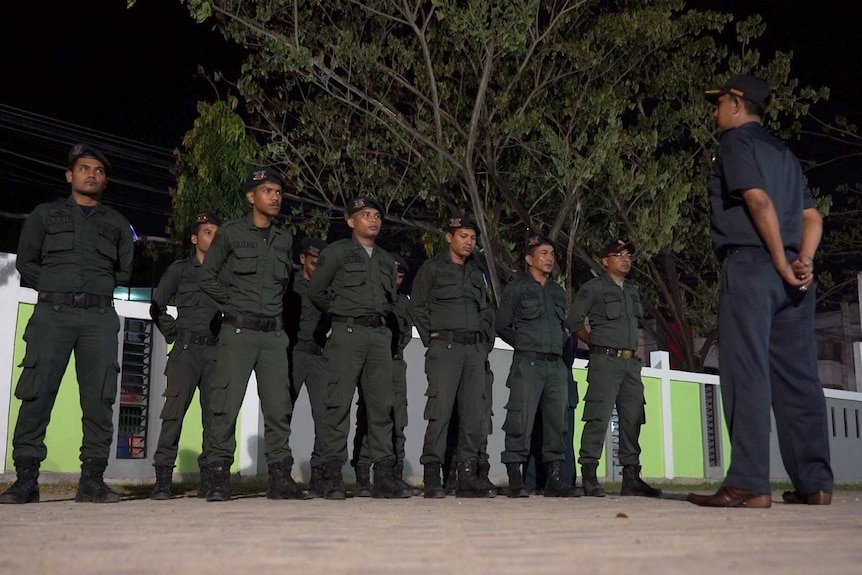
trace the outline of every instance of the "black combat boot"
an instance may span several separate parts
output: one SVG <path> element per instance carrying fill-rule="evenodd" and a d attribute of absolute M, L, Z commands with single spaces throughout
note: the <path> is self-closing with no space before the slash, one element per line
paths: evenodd
<path fill-rule="evenodd" d="M 505 491 L 490 481 L 489 476 L 491 466 L 488 461 L 479 461 L 478 466 L 478 477 L 480 482 L 484 488 L 494 491 L 495 494 L 503 494 Z"/>
<path fill-rule="evenodd" d="M 103 476 L 105 470 L 107 466 L 107 460 L 89 458 L 82 461 L 81 474 L 75 499 L 76 502 L 113 503 L 119 502 L 120 498 L 118 494 L 112 490 L 104 483 Z"/>
<path fill-rule="evenodd" d="M 629 465 L 623 467 L 622 474 L 623 479 L 620 496 L 637 496 L 659 498 L 662 494 L 661 490 L 653 488 L 640 478 L 641 465 Z"/>
<path fill-rule="evenodd" d="M 292 477 L 291 473 L 293 464 L 293 459 L 289 457 L 281 461 L 268 466 L 269 474 L 269 483 L 266 495 L 267 499 L 276 500 L 292 499 L 295 500 L 304 500 L 314 498 L 311 493 L 297 484 Z"/>
<path fill-rule="evenodd" d="M 525 486 L 523 478 L 522 465 L 521 463 L 506 463 L 507 474 L 509 479 L 508 498 L 516 498 L 529 497 L 529 493 Z"/>
<path fill-rule="evenodd" d="M 199 481 L 199 486 L 196 495 L 197 498 L 206 498 L 212 483 L 212 476 L 211 465 L 208 464 L 200 466 Z"/>
<path fill-rule="evenodd" d="M 372 490 L 372 498 L 385 498 L 390 499 L 407 498 L 411 497 L 410 490 L 401 487 L 395 479 L 394 470 L 394 460 L 391 459 L 380 462 L 374 463 L 374 478 Z"/>
<path fill-rule="evenodd" d="M 477 460 L 473 459 L 466 462 L 458 462 L 457 473 L 457 480 L 456 497 L 477 498 L 492 498 L 496 496 L 496 489 L 490 489 L 484 486 L 478 476 L 478 464 Z"/>
<path fill-rule="evenodd" d="M 344 500 L 346 497 L 346 489 L 343 481 L 342 472 L 343 463 L 337 460 L 327 461 L 323 466 L 323 478 L 322 482 L 323 488 L 323 498 L 330 500 Z"/>
<path fill-rule="evenodd" d="M 424 466 L 424 498 L 445 498 L 446 492 L 441 483 L 441 463 L 426 463 Z"/>
<path fill-rule="evenodd" d="M 583 464 L 581 468 L 582 483 L 585 496 L 594 497 L 606 497 L 606 492 L 598 482 L 596 473 L 597 467 L 597 463 Z"/>
<path fill-rule="evenodd" d="M 453 458 L 446 474 L 445 480 L 443 484 L 445 491 L 445 495 L 450 496 L 455 496 L 457 488 L 457 461 Z"/>
<path fill-rule="evenodd" d="M 355 497 L 372 497 L 371 474 L 371 465 L 370 461 L 365 460 L 363 461 L 357 461 L 355 466 L 356 486 L 354 494 Z"/>
<path fill-rule="evenodd" d="M 155 466 L 156 480 L 149 499 L 156 500 L 167 500 L 171 499 L 172 475 L 173 467 L 169 466 Z"/>
<path fill-rule="evenodd" d="M 315 493 L 317 497 L 323 497 L 323 468 L 321 465 L 311 466 L 310 489 Z"/>
<path fill-rule="evenodd" d="M 551 461 L 547 465 L 547 480 L 543 492 L 544 497 L 575 497 L 579 496 L 574 486 L 570 485 L 562 479 L 562 460 Z"/>
<path fill-rule="evenodd" d="M 14 504 L 37 503 L 40 499 L 40 495 L 38 481 L 40 465 L 40 460 L 33 458 L 19 458 L 14 461 L 17 474 L 17 480 L 4 492 L 0 496 L 0 503 L 7 504 Z"/>
<path fill-rule="evenodd" d="M 219 461 L 209 465 L 210 487 L 206 495 L 207 502 L 218 502 L 229 501 L 231 497 L 230 464 L 225 461 Z"/>
<path fill-rule="evenodd" d="M 417 496 L 422 493 L 422 489 L 414 486 L 405 480 L 403 478 L 403 462 L 397 462 L 394 467 L 394 474 L 396 481 L 401 488 L 408 490 L 411 496 Z"/>

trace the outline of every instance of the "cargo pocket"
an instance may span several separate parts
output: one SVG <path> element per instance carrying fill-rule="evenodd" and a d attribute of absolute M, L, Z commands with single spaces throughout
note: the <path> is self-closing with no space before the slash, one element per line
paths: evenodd
<path fill-rule="evenodd" d="M 119 365 L 116 361 L 109 365 L 106 369 L 103 382 L 103 386 L 102 399 L 112 405 L 115 403 L 119 385 L 118 376 L 120 369 Z"/>
<path fill-rule="evenodd" d="M 19 367 L 23 368 L 16 387 L 15 394 L 16 398 L 23 401 L 34 400 L 41 396 L 42 390 L 42 379 L 39 375 L 36 369 L 37 365 L 37 353 L 34 352 L 30 353 L 26 353 Z"/>
<path fill-rule="evenodd" d="M 210 391 L 210 407 L 214 415 L 221 415 L 227 413 L 226 409 L 228 401 L 228 389 L 230 381 L 230 377 L 229 373 L 215 371 L 217 374 L 212 383 Z"/>
<path fill-rule="evenodd" d="M 517 398 L 512 398 L 511 395 L 505 407 L 507 413 L 502 429 L 505 433 L 510 434 L 520 431 L 519 435 L 523 434 L 524 430 L 519 429 L 521 420 L 522 420 L 523 402 Z"/>
<path fill-rule="evenodd" d="M 426 404 L 424 412 L 424 419 L 427 421 L 433 421 L 439 419 L 438 394 L 437 389 L 429 387 L 426 392 Z"/>
<path fill-rule="evenodd" d="M 165 398 L 165 402 L 160 414 L 160 418 L 163 420 L 175 420 L 179 418 L 181 403 L 178 398 L 179 394 L 179 390 L 178 386 L 171 386 L 169 383 L 163 394 Z"/>

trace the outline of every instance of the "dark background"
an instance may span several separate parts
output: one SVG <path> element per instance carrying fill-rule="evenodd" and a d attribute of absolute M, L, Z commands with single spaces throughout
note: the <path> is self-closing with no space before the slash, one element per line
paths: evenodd
<path fill-rule="evenodd" d="M 14 251 L 23 218 L 38 203 L 69 194 L 64 178 L 66 149 L 74 142 L 87 140 L 106 152 L 118 176 L 111 179 L 104 201 L 121 209 L 139 235 L 164 236 L 171 207 L 169 190 L 174 184 L 172 151 L 194 123 L 197 102 L 225 96 L 228 85 L 213 86 L 205 76 L 221 70 L 229 78 L 237 76 L 240 54 L 207 24 L 196 24 L 177 0 L 141 0 L 130 10 L 121 0 L 95 0 L 86 2 L 32 2 L 16 4 L 15 16 L 6 11 L 0 25 L 0 251 Z M 862 42 L 853 18 L 839 2 L 702 0 L 688 3 L 692 8 L 721 10 L 741 17 L 758 12 L 767 21 L 767 31 L 758 47 L 766 55 L 779 51 L 794 51 L 793 75 L 806 85 L 831 87 L 831 100 L 817 107 L 818 114 L 826 120 L 839 113 L 862 125 L 858 94 L 862 70 Z M 823 187 L 827 194 L 838 182 L 858 179 L 859 160 L 808 171 L 812 185 Z M 835 152 L 832 147 L 812 145 L 802 153 L 820 160 Z"/>

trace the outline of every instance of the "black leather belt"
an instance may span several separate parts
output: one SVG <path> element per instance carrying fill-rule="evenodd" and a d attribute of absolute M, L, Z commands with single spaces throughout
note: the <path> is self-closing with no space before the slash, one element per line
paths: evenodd
<path fill-rule="evenodd" d="M 515 350 L 514 354 L 526 357 L 534 360 L 554 362 L 561 358 L 561 354 L 544 353 L 529 351 L 519 351 Z"/>
<path fill-rule="evenodd" d="M 294 346 L 294 350 L 305 352 L 314 355 L 323 355 L 323 348 L 313 341 L 298 341 Z"/>
<path fill-rule="evenodd" d="M 481 333 L 477 332 L 463 332 L 448 330 L 438 330 L 430 333 L 430 338 L 445 341 L 467 345 L 477 344 L 484 340 Z"/>
<path fill-rule="evenodd" d="M 39 291 L 37 301 L 40 303 L 50 303 L 56 305 L 63 305 L 73 307 L 81 307 L 85 308 L 96 307 L 113 307 L 113 298 L 108 296 L 103 296 L 85 293 L 57 292 L 51 292 Z"/>
<path fill-rule="evenodd" d="M 283 327 L 281 317 L 240 316 L 228 315 L 223 315 L 223 321 L 228 324 L 239 328 L 266 332 L 279 330 Z"/>
<path fill-rule="evenodd" d="M 592 345 L 594 346 L 590 346 L 590 352 L 600 354 L 616 357 L 623 359 L 629 359 L 637 357 L 636 350 L 624 349 L 617 349 L 609 347 L 599 346 Z"/>
<path fill-rule="evenodd" d="M 176 342 L 182 344 L 190 344 L 208 346 L 216 345 L 217 341 L 217 337 L 209 333 L 204 333 L 181 330 L 176 338 Z"/>
<path fill-rule="evenodd" d="M 380 315 L 348 316 L 332 315 L 331 318 L 332 322 L 341 322 L 346 323 L 349 325 L 358 325 L 368 327 L 379 327 L 387 325 L 384 317 Z"/>

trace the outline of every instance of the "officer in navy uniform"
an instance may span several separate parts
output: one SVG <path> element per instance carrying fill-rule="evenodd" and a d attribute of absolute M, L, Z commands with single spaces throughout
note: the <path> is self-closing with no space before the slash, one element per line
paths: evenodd
<path fill-rule="evenodd" d="M 156 479 L 150 498 L 156 500 L 171 499 L 172 472 L 175 464 L 183 421 L 196 390 L 199 390 L 202 422 L 202 447 L 198 460 L 201 481 L 198 496 L 205 497 L 209 487 L 208 467 L 209 435 L 211 422 L 210 399 L 210 387 L 215 375 L 217 334 L 220 326 L 221 315 L 214 301 L 201 291 L 199 282 L 200 268 L 220 223 L 219 219 L 212 211 L 202 211 L 192 220 L 190 240 L 195 250 L 193 257 L 178 260 L 169 266 L 162 277 L 156 290 L 150 308 L 151 317 L 168 344 L 173 344 L 166 367 L 167 385 L 164 392 L 165 402 L 160 414 L 162 423 L 154 459 Z M 168 313 L 167 305 L 173 301 L 177 309 L 176 319 Z"/>
<path fill-rule="evenodd" d="M 828 422 L 824 394 L 818 379 L 814 318 L 813 263 L 822 232 L 822 220 L 803 175 L 799 161 L 785 145 L 762 127 L 762 118 L 771 96 L 768 84 L 755 76 L 738 73 L 720 88 L 705 93 L 716 101 L 714 114 L 720 134 L 718 153 L 711 166 L 708 180 L 712 213 L 712 240 L 722 264 L 719 306 L 719 339 L 722 401 L 731 443 L 731 461 L 721 488 L 712 495 L 689 494 L 688 500 L 700 506 L 769 508 L 772 502 L 769 475 L 771 410 L 774 415 L 781 456 L 794 489 L 783 494 L 785 504 L 830 505 L 834 480 L 830 464 Z"/>
<path fill-rule="evenodd" d="M 285 306 L 285 325 L 291 338 L 292 344 L 289 349 L 290 363 L 290 384 L 291 396 L 294 406 L 304 384 L 308 395 L 315 434 L 313 447 L 310 459 L 311 475 L 311 488 L 320 495 L 320 482 L 322 478 L 322 462 L 320 458 L 321 442 L 320 438 L 325 410 L 324 402 L 328 377 L 328 373 L 323 354 L 330 325 L 329 318 L 313 305 L 308 296 L 308 287 L 310 279 L 317 267 L 318 258 L 327 244 L 324 240 L 318 238 L 304 237 L 301 243 L 302 250 L 300 254 L 300 272 L 294 276 L 292 287 L 287 293 L 287 302 Z"/>
<path fill-rule="evenodd" d="M 12 438 L 13 458 L 17 473 L 17 481 L 0 496 L 0 503 L 22 504 L 39 501 L 38 475 L 41 463 L 47 456 L 45 436 L 59 388 L 71 354 L 74 350 L 82 413 L 83 442 L 80 449 L 81 473 L 75 501 L 105 503 L 119 501 L 119 495 L 104 484 L 103 477 L 114 437 L 113 408 L 117 393 L 119 368 L 117 358 L 119 319 L 113 307 L 113 290 L 131 280 L 133 245 L 130 223 L 119 213 L 101 202 L 112 169 L 105 156 L 88 144 L 77 144 L 69 150 L 66 178 L 71 187 L 70 197 L 38 206 L 24 224 L 18 245 L 16 267 L 21 275 L 21 285 L 38 291 L 38 302 L 23 334 L 27 345 L 15 396 L 22 401 Z"/>

